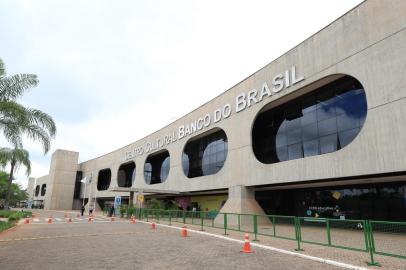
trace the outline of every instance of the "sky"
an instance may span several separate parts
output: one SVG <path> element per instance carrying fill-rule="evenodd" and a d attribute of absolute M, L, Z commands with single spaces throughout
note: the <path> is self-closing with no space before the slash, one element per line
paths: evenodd
<path fill-rule="evenodd" d="M 40 143 L 24 140 L 24 148 L 30 152 L 32 167 L 31 177 L 39 177 L 48 174 L 51 156 L 56 149 L 65 149 L 79 152 L 80 162 L 102 155 L 129 144 L 167 125 L 220 94 L 283 54 L 359 4 L 362 0 L 314 0 L 310 1 L 294 0 L 245 0 L 158 1 L 118 0 L 66 0 L 0 0 L 0 58 L 5 62 L 8 75 L 19 73 L 33 73 L 39 76 L 40 84 L 25 94 L 19 102 L 27 106 L 45 111 L 53 117 L 57 126 L 57 135 L 48 154 L 44 155 Z M 17 173 L 16 181 L 26 188 L 27 178 L 23 167 Z M 0 144 L 5 147 L 8 143 L 0 136 Z"/>

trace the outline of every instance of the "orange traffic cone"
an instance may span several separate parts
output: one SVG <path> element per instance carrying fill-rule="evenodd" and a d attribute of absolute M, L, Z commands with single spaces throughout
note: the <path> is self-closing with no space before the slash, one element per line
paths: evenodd
<path fill-rule="evenodd" d="M 244 243 L 243 250 L 242 250 L 239 252 L 246 253 L 252 253 L 253 251 L 251 249 L 250 240 L 249 242 L 249 237 L 248 233 L 245 233 L 244 239 Z"/>
<path fill-rule="evenodd" d="M 29 224 L 30 223 L 29 218 L 26 218 L 25 220 L 25 224 Z"/>
<path fill-rule="evenodd" d="M 136 221 L 135 217 L 132 217 L 131 219 L 131 223 L 134 224 L 136 223 Z"/>
<path fill-rule="evenodd" d="M 92 221 L 92 217 L 89 217 L 88 219 L 88 223 L 92 223 L 93 219 Z"/>
<path fill-rule="evenodd" d="M 52 217 L 49 217 L 48 220 L 48 224 L 52 224 Z"/>
<path fill-rule="evenodd" d="M 151 229 L 155 230 L 156 229 L 156 225 L 155 222 L 152 222 L 151 225 Z"/>
<path fill-rule="evenodd" d="M 70 216 L 68 219 L 68 223 L 72 223 L 72 220 Z"/>
<path fill-rule="evenodd" d="M 188 236 L 187 233 L 188 235 L 187 231 L 187 227 L 185 226 L 183 226 L 181 232 L 181 236 L 183 237 L 187 237 Z"/>

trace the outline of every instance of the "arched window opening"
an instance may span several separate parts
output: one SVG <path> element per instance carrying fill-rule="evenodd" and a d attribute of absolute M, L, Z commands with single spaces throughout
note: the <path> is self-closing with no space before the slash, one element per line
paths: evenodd
<path fill-rule="evenodd" d="M 146 184 L 150 185 L 153 184 L 157 184 L 165 182 L 169 174 L 170 166 L 170 158 L 168 150 L 163 150 L 156 153 L 150 154 L 147 158 L 144 165 L 144 177 Z"/>
<path fill-rule="evenodd" d="M 111 180 L 111 170 L 109 169 L 104 169 L 99 171 L 98 176 L 97 188 L 99 191 L 102 190 L 106 190 L 109 188 Z"/>
<path fill-rule="evenodd" d="M 46 184 L 43 184 L 41 188 L 41 196 L 45 196 L 46 192 Z"/>
<path fill-rule="evenodd" d="M 192 178 L 209 175 L 216 174 L 224 165 L 227 155 L 228 148 L 227 137 L 223 129 L 215 128 L 188 141 L 184 149 L 182 157 L 182 165 L 184 173 L 188 178 Z"/>
<path fill-rule="evenodd" d="M 365 92 L 362 85 L 354 77 L 344 76 L 339 79 L 325 85 L 309 93 L 277 107 L 260 111 L 254 123 L 252 133 L 252 145 L 255 156 L 260 162 L 268 164 L 329 153 L 342 149 L 354 140 L 360 131 L 365 121 L 367 114 L 367 102 Z"/>
<path fill-rule="evenodd" d="M 35 197 L 38 197 L 40 191 L 40 187 L 38 184 L 35 189 Z"/>
<path fill-rule="evenodd" d="M 134 162 L 131 162 L 127 163 L 120 165 L 118 172 L 117 179 L 117 183 L 119 187 L 131 187 L 135 176 L 135 167 L 136 167 Z"/>

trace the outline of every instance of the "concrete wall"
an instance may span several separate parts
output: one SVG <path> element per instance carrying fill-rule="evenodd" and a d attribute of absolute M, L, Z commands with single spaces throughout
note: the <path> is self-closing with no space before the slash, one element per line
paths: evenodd
<path fill-rule="evenodd" d="M 45 209 L 58 209 L 62 210 L 67 209 L 72 209 L 74 189 L 77 169 L 78 167 L 78 159 L 79 153 L 70 151 L 58 150 L 53 153 L 52 158 L 49 176 L 50 180 L 48 184 L 46 197 L 45 202 Z"/>

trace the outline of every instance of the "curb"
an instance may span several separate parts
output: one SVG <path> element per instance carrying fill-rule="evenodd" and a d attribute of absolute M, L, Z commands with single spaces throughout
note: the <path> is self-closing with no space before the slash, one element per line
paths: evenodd
<path fill-rule="evenodd" d="M 256 243 L 251 243 L 251 245 L 260 248 L 280 253 L 284 254 L 298 257 L 318 262 L 331 265 L 354 270 L 368 270 L 368 268 L 357 266 L 336 261 L 328 259 L 325 259 L 318 257 L 307 255 L 296 252 L 290 251 L 269 246 Z M 229 241 L 243 244 L 245 241 L 224 236 L 197 230 L 188 229 L 188 231 L 199 234 L 213 237 Z M 173 226 L 162 224 L 155 224 L 158 226 L 164 227 L 181 230 L 183 229 L 180 227 Z M 149 222 L 138 220 L 139 223 L 150 224 L 153 222 Z"/>
<path fill-rule="evenodd" d="M 16 223 L 15 222 L 14 226 L 11 227 L 1 232 L 0 233 L 0 237 L 7 233 L 8 232 L 16 228 L 17 228 L 18 224 Z"/>

